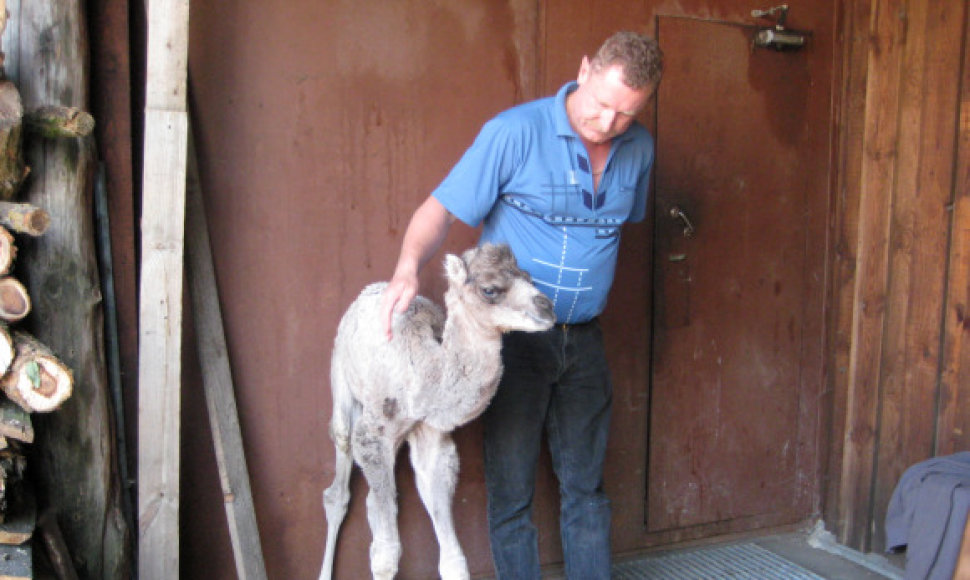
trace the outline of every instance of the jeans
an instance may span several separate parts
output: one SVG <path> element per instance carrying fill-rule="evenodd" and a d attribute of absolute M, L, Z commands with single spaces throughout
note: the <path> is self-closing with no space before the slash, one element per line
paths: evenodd
<path fill-rule="evenodd" d="M 557 327 L 542 333 L 511 332 L 504 337 L 502 354 L 505 370 L 496 395 L 484 415 L 484 459 L 491 547 L 498 580 L 540 579 L 537 532 L 531 518 L 537 462 L 544 428 L 547 436 L 554 469 L 560 485 L 560 532 L 567 578 L 578 580 L 608 579 L 610 575 L 610 503 L 603 490 L 603 468 L 610 418 L 612 389 L 599 322 Z"/>

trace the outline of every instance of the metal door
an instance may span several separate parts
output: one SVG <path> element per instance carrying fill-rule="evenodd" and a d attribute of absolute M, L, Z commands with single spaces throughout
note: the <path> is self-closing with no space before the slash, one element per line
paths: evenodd
<path fill-rule="evenodd" d="M 812 278 L 825 244 L 811 221 L 823 214 L 814 210 L 826 193 L 815 173 L 826 166 L 824 150 L 810 144 L 813 129 L 808 111 L 810 49 L 786 53 L 752 47 L 753 27 L 684 18 L 659 18 L 659 39 L 666 56 L 665 75 L 658 93 L 656 191 L 654 213 L 654 303 L 646 527 L 649 532 L 668 532 L 700 526 L 746 529 L 796 521 L 809 515 L 815 408 L 814 388 L 803 379 L 807 343 L 820 339 L 819 313 L 807 311 L 822 303 L 815 295 L 823 286 Z"/>

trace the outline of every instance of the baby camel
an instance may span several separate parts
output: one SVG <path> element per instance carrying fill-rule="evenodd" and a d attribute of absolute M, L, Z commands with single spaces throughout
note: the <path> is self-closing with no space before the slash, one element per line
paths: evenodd
<path fill-rule="evenodd" d="M 445 265 L 448 288 L 444 296 L 448 319 L 433 302 L 418 296 L 403 315 L 395 315 L 390 342 L 383 333 L 379 312 L 383 284 L 369 285 L 349 308 L 338 326 L 331 366 L 333 409 L 330 432 L 336 448 L 335 480 L 324 493 L 323 502 L 328 522 L 327 541 L 320 579 L 331 579 L 337 535 L 350 500 L 349 481 L 354 460 L 361 468 L 370 488 L 366 503 L 368 519 L 373 537 L 369 554 L 373 578 L 390 580 L 397 572 L 401 549 L 398 529 L 394 466 L 395 456 L 403 440 L 407 440 L 419 495 L 430 515 L 440 548 L 439 573 L 444 580 L 467 579 L 470 574 L 453 526 L 451 505 L 460 464 L 450 432 L 482 413 L 494 395 L 502 372 L 501 351 L 503 331 L 539 331 L 549 329 L 555 321 L 552 302 L 533 286 L 528 274 L 519 269 L 507 245 L 486 245 L 466 251 L 461 258 L 448 254 Z"/>

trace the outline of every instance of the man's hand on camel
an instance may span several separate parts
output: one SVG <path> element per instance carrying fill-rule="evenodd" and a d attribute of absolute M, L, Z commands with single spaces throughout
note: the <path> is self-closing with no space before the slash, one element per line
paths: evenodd
<path fill-rule="evenodd" d="M 381 298 L 381 317 L 384 327 L 384 331 L 388 341 L 392 339 L 392 321 L 394 312 L 403 313 L 417 294 L 419 286 L 417 276 L 396 275 L 385 288 Z"/>

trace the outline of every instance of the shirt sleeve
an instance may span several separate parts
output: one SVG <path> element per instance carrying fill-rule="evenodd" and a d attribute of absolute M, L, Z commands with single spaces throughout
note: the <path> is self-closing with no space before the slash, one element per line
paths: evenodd
<path fill-rule="evenodd" d="M 508 124 L 497 118 L 486 123 L 473 143 L 432 194 L 451 214 L 472 227 L 477 227 L 489 213 L 496 202 L 505 184 L 509 181 L 516 167 L 519 147 Z"/>
<path fill-rule="evenodd" d="M 634 222 L 642 222 L 646 216 L 647 202 L 650 185 L 651 173 L 654 162 L 655 154 L 654 141 L 650 137 L 645 153 L 646 158 L 643 165 L 637 181 L 634 204 L 630 214 L 629 221 Z"/>

